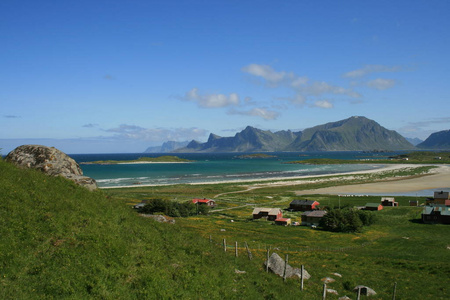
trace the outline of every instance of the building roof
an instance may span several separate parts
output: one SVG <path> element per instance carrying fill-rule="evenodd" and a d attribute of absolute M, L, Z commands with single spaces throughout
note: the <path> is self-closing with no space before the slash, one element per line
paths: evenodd
<path fill-rule="evenodd" d="M 328 212 L 324 210 L 316 210 L 314 211 L 308 211 L 304 212 L 301 216 L 310 217 L 322 217 Z"/>
<path fill-rule="evenodd" d="M 384 201 L 395 202 L 395 198 L 393 197 L 383 197 L 382 196 L 381 201 Z"/>
<path fill-rule="evenodd" d="M 319 203 L 317 201 L 311 200 L 294 200 L 289 204 L 300 205 L 311 205 L 315 203 Z"/>
<path fill-rule="evenodd" d="M 198 199 L 196 198 L 191 201 L 195 204 L 196 203 L 207 203 L 212 201 L 213 203 L 214 201 L 215 200 L 208 199 L 204 198 L 206 199 Z"/>
<path fill-rule="evenodd" d="M 434 212 L 440 212 L 441 216 L 442 215 L 450 216 L 450 208 L 449 206 L 441 205 L 435 205 L 433 206 L 425 206 L 422 214 L 427 215 L 431 214 Z"/>
<path fill-rule="evenodd" d="M 252 214 L 258 214 L 262 212 L 265 212 L 269 214 L 267 215 L 276 215 L 281 212 L 281 209 L 279 208 L 254 208 Z"/>
<path fill-rule="evenodd" d="M 378 203 L 368 203 L 364 206 L 369 207 L 378 207 L 382 204 Z"/>
<path fill-rule="evenodd" d="M 274 221 L 277 222 L 277 221 L 280 222 L 288 222 L 292 219 L 288 218 L 278 218 Z"/>

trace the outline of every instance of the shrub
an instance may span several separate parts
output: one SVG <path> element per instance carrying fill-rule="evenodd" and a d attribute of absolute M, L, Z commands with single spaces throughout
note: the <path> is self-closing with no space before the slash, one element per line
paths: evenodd
<path fill-rule="evenodd" d="M 336 232 L 360 232 L 363 226 L 369 226 L 375 222 L 375 216 L 370 212 L 351 209 L 332 209 L 321 219 L 320 226 L 326 230 Z"/>
<path fill-rule="evenodd" d="M 189 201 L 181 203 L 172 201 L 165 199 L 152 199 L 147 202 L 147 204 L 138 210 L 139 213 L 150 214 L 162 213 L 168 216 L 175 217 L 186 217 L 198 214 L 206 214 L 209 212 L 209 208 L 204 205 L 196 205 Z"/>

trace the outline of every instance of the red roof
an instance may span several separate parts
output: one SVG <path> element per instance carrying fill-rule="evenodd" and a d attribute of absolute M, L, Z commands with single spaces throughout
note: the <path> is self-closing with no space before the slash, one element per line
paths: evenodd
<path fill-rule="evenodd" d="M 285 222 L 286 222 L 290 220 L 289 218 L 278 218 L 274 221 Z"/>
<path fill-rule="evenodd" d="M 199 203 L 207 203 L 214 200 L 209 199 L 193 199 L 192 201 L 194 204 Z"/>

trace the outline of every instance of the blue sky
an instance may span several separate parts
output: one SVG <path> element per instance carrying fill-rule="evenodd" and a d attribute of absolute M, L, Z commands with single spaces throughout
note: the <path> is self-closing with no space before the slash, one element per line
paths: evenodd
<path fill-rule="evenodd" d="M 210 133 L 230 137 L 248 125 L 274 131 L 291 129 L 295 131 L 357 115 L 365 116 L 406 137 L 427 138 L 430 133 L 450 128 L 449 104 L 450 54 L 450 1 L 299 1 L 214 1 L 166 1 L 138 0 L 54 1 L 2 0 L 0 4 L 0 147 L 3 155 L 25 142 L 56 147 L 67 153 L 143 152 L 149 146 L 159 145 L 168 140 L 206 140 Z"/>

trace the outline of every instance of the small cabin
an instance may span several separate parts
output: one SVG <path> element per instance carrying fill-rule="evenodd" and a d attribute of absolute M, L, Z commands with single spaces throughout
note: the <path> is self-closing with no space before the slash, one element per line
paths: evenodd
<path fill-rule="evenodd" d="M 422 213 L 422 219 L 423 223 L 429 223 L 434 224 L 432 223 L 445 224 L 450 224 L 450 208 L 449 206 L 441 205 L 434 205 L 432 206 L 425 206 Z"/>
<path fill-rule="evenodd" d="M 381 204 L 377 203 L 367 203 L 365 206 L 364 210 L 374 211 L 378 211 L 383 209 L 383 206 Z"/>
<path fill-rule="evenodd" d="M 310 211 L 318 209 L 319 202 L 312 200 L 294 200 L 290 203 L 289 208 L 290 210 L 297 211 Z"/>
<path fill-rule="evenodd" d="M 301 216 L 301 225 L 310 226 L 314 225 L 317 226 L 319 225 L 320 221 L 322 218 L 327 212 L 328 211 L 320 210 L 316 210 L 314 211 L 310 211 L 304 212 Z"/>
<path fill-rule="evenodd" d="M 279 218 L 274 221 L 276 225 L 280 225 L 287 226 L 291 225 L 291 219 L 289 218 Z"/>
<path fill-rule="evenodd" d="M 274 221 L 277 219 L 283 218 L 282 217 L 282 212 L 280 208 L 254 208 L 252 215 L 253 219 L 257 219 L 266 218 L 267 220 Z"/>
<path fill-rule="evenodd" d="M 216 205 L 215 201 L 211 199 L 205 199 L 207 198 L 200 199 L 196 198 L 192 200 L 192 202 L 193 204 L 204 205 L 211 207 L 215 207 Z"/>
<path fill-rule="evenodd" d="M 381 200 L 381 205 L 384 206 L 396 207 L 398 206 L 398 202 L 395 202 L 395 198 L 393 197 L 382 197 Z"/>

